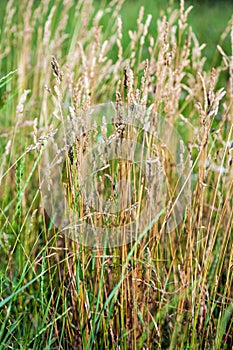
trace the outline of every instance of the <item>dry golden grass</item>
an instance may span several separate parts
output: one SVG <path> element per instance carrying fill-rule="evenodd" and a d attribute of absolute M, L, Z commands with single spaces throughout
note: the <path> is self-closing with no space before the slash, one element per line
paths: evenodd
<path fill-rule="evenodd" d="M 110 1 L 96 13 L 92 1 L 56 1 L 53 6 L 46 0 L 37 3 L 31 0 L 18 2 L 11 0 L 7 4 L 1 36 L 1 71 L 5 75 L 0 81 L 1 100 L 0 163 L 0 242 L 2 253 L 1 264 L 0 293 L 0 348 L 45 349 L 231 349 L 233 345 L 232 331 L 233 327 L 233 199 L 233 105 L 233 25 L 229 24 L 224 34 L 231 37 L 232 52 L 230 57 L 218 46 L 223 62 L 209 71 L 204 70 L 203 45 L 199 43 L 188 22 L 189 9 L 181 0 L 179 10 L 168 7 L 166 16 L 159 19 L 157 37 L 147 33 L 153 16 L 144 17 L 142 7 L 134 30 L 130 31 L 130 47 L 125 51 L 122 42 L 124 24 L 118 14 L 123 1 Z M 166 210 L 157 222 L 146 227 L 144 232 L 137 232 L 136 239 L 122 246 L 90 248 L 71 240 L 56 228 L 44 209 L 40 175 L 41 161 L 49 138 L 60 124 L 67 124 L 70 117 L 86 116 L 92 106 L 110 101 L 116 102 L 118 113 L 113 132 L 118 138 L 134 136 L 156 156 L 167 177 Z M 176 189 L 177 175 L 173 170 L 174 161 L 161 144 L 155 147 L 153 137 L 124 125 L 119 112 L 124 104 L 129 108 L 151 107 L 153 116 L 159 114 L 179 132 L 188 148 L 188 160 L 191 168 L 192 194 L 181 222 L 170 232 L 166 231 L 169 211 L 176 200 L 173 196 Z M 90 133 L 76 140 L 75 146 L 66 153 L 63 178 L 71 205 L 76 206 L 79 216 L 85 215 L 84 199 L 76 194 L 80 172 L 78 165 L 89 144 L 96 140 L 99 132 L 94 123 Z M 131 165 L 121 162 L 117 173 L 116 165 L 112 164 L 113 174 L 106 170 L 99 183 L 98 194 L 103 196 L 105 186 L 109 186 L 110 197 L 120 194 L 113 186 L 115 180 L 130 179 L 135 182 L 139 180 L 134 197 L 143 207 L 143 173 Z M 136 210 L 122 213 L 109 225 L 116 226 L 141 213 Z M 101 136 L 105 142 L 109 136 L 104 120 L 100 124 Z M 96 217 L 95 225 L 106 225 L 107 219 Z M 109 16 L 108 28 L 101 25 L 103 16 Z M 126 190 L 123 204 L 130 207 Z M 115 61 L 109 58 L 113 50 L 117 50 Z M 220 86 L 224 73 L 227 78 L 225 86 Z M 104 198 L 98 202 L 104 206 Z M 84 131 L 87 126 L 83 118 Z"/>

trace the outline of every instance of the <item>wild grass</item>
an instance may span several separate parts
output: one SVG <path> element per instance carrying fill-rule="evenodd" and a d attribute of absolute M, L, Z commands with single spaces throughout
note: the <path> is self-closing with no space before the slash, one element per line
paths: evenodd
<path fill-rule="evenodd" d="M 10 0 L 6 6 L 1 28 L 0 71 L 1 116 L 0 143 L 0 241 L 1 249 L 0 272 L 0 349 L 231 349 L 233 345 L 233 226 L 233 168 L 233 22 L 229 22 L 223 36 L 229 42 L 232 52 L 227 52 L 219 45 L 217 49 L 221 57 L 220 62 L 209 70 L 205 68 L 204 45 L 199 42 L 189 23 L 188 17 L 191 9 L 181 0 L 179 8 L 172 4 L 158 21 L 156 34 L 152 34 L 149 28 L 154 19 L 141 8 L 136 23 L 129 33 L 129 46 L 123 46 L 124 24 L 119 15 L 123 1 L 109 1 L 97 10 L 93 1 L 16 1 Z M 192 194 L 181 222 L 170 233 L 165 230 L 169 209 L 157 220 L 152 221 L 129 243 L 121 246 L 91 248 L 69 238 L 57 229 L 44 209 L 42 192 L 41 163 L 48 139 L 57 126 L 68 122 L 70 116 L 87 115 L 91 106 L 113 100 L 120 109 L 124 102 L 128 108 L 152 107 L 154 115 L 159 114 L 179 132 L 186 144 L 191 168 Z M 164 166 L 167 180 L 166 205 L 176 202 L 171 193 L 176 189 L 178 174 L 174 175 L 171 156 L 164 151 L 164 144 L 153 150 L 153 138 L 132 128 L 122 128 L 122 121 L 118 118 L 111 133 L 135 136 L 142 146 L 147 145 Z M 71 205 L 77 205 L 78 216 L 83 214 L 82 200 L 71 192 L 78 187 L 80 172 L 77 165 L 92 138 L 85 134 L 66 155 L 63 178 Z M 110 187 L 115 180 L 126 176 L 143 184 L 141 171 L 121 163 L 118 168 L 114 161 L 101 184 Z M 110 134 L 101 123 L 101 135 L 106 142 Z M 144 199 L 141 189 L 136 185 L 135 199 Z M 95 126 L 91 126 L 92 137 L 97 136 Z M 100 25 L 105 17 L 109 24 Z"/>

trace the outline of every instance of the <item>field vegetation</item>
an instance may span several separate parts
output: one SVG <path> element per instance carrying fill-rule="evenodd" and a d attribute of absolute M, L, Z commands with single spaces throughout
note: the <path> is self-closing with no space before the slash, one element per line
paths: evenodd
<path fill-rule="evenodd" d="M 66 0 L 18 1 L 2 1 L 0 53 L 0 319 L 0 349 L 233 349 L 233 36 L 232 3 L 227 2 L 220 6 L 193 2 L 176 2 L 162 3 L 150 0 L 143 2 L 120 1 Z M 117 119 L 108 130 L 103 118 L 91 126 L 90 135 L 86 133 L 65 153 L 62 180 L 70 203 L 79 217 L 85 213 L 86 207 L 79 189 L 80 170 L 78 166 L 87 146 L 101 137 L 101 142 L 107 142 L 111 134 L 136 138 L 143 152 L 145 146 L 156 156 L 166 178 L 166 204 L 157 220 L 152 221 L 140 232 L 131 232 L 134 239 L 119 246 L 89 246 L 62 233 L 44 208 L 41 173 L 42 161 L 50 137 L 59 126 L 81 117 L 83 130 L 88 127 L 87 115 L 92 106 L 115 102 Z M 126 126 L 120 117 L 123 106 L 128 111 L 150 108 L 154 116 L 161 116 L 180 136 L 187 150 L 187 160 L 191 171 L 186 175 L 191 186 L 189 199 L 182 217 L 172 229 L 168 231 L 170 209 L 179 196 L 178 177 L 173 168 L 176 161 L 165 149 L 167 145 L 154 146 L 154 140 L 145 132 Z M 114 189 L 113 182 L 127 176 L 136 188 L 134 198 L 139 204 L 134 220 L 143 208 L 146 191 L 140 169 L 114 160 L 98 180 L 103 193 L 120 197 L 120 191 Z M 114 222 L 94 216 L 94 224 L 112 228 L 130 218 L 122 214 Z M 129 205 L 126 190 L 122 200 Z M 210 23 L 213 16 L 218 16 L 218 21 Z M 203 10 L 203 19 L 199 19 Z"/>

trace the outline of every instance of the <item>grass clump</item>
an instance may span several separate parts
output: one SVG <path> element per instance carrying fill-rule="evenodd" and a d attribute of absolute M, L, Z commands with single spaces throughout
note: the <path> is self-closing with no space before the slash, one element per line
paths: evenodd
<path fill-rule="evenodd" d="M 180 2 L 180 7 L 169 6 L 157 23 L 157 35 L 150 33 L 150 27 L 154 20 L 152 15 L 144 16 L 144 7 L 140 9 L 134 28 L 125 34 L 120 12 L 123 1 L 110 1 L 96 10 L 94 1 L 11 1 L 6 4 L 1 28 L 0 129 L 0 152 L 1 156 L 0 175 L 0 242 L 2 255 L 0 263 L 0 348 L 47 349 L 231 349 L 233 345 L 232 333 L 233 291 L 232 179 L 233 139 L 232 131 L 233 65 L 233 29 L 231 21 L 223 35 L 231 42 L 232 53 L 226 53 L 220 44 L 217 49 L 222 58 L 219 64 L 209 70 L 205 69 L 204 45 L 200 44 L 188 21 L 191 8 Z M 120 140 L 123 134 L 126 140 L 133 135 L 143 150 L 147 149 L 158 161 L 166 176 L 166 208 L 131 240 L 122 246 L 91 248 L 69 238 L 55 227 L 53 220 L 44 209 L 41 173 L 42 159 L 51 136 L 59 125 L 65 125 L 81 115 L 83 129 L 73 148 L 66 150 L 63 171 L 63 184 L 70 202 L 79 217 L 86 213 L 84 199 L 75 192 L 79 186 L 80 170 L 78 166 L 88 146 L 101 138 L 100 145 L 113 135 Z M 147 132 L 125 126 L 121 119 L 122 106 L 126 106 L 127 111 L 143 108 L 151 108 L 150 121 L 152 128 L 157 125 L 153 116 L 161 115 L 168 124 L 178 131 L 187 147 L 187 156 L 192 172 L 187 175 L 192 185 L 191 196 L 181 221 L 170 231 L 166 230 L 169 220 L 169 210 L 176 201 L 179 174 L 174 172 L 173 167 L 177 160 L 166 151 L 165 142 L 157 146 L 154 139 Z M 107 201 L 102 195 L 122 197 L 125 204 L 132 207 L 132 203 L 142 203 L 148 193 L 141 170 L 123 162 L 113 161 L 97 180 L 100 190 L 96 191 L 100 206 Z M 117 119 L 107 127 L 103 116 L 89 127 L 88 114 L 93 105 L 115 101 Z M 117 181 L 128 177 L 135 184 L 134 202 L 128 203 L 128 190 L 113 187 Z M 109 219 L 96 217 L 95 225 L 109 226 Z M 123 46 L 124 35 L 129 35 L 129 46 Z M 118 218 L 109 227 L 119 226 L 121 222 Z M 127 211 L 120 219 L 127 220 L 131 214 Z M 132 211 L 137 218 L 141 208 Z M 109 24 L 104 25 L 106 16 Z"/>

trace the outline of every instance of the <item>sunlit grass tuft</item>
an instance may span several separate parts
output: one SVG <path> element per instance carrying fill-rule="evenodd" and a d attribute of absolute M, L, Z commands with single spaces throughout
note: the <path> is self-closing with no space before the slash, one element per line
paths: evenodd
<path fill-rule="evenodd" d="M 233 172 L 232 168 L 233 158 L 233 68 L 232 53 L 227 52 L 230 46 L 233 51 L 233 27 L 229 24 L 222 38 L 232 38 L 226 50 L 219 42 L 217 60 L 213 60 L 214 67 L 210 69 L 205 65 L 204 46 L 198 40 L 189 23 L 192 9 L 181 0 L 179 8 L 168 7 L 156 24 L 154 18 L 141 7 L 129 33 L 125 32 L 127 18 L 120 18 L 122 1 L 113 1 L 99 7 L 92 1 L 20 1 L 8 1 L 3 19 L 0 46 L 1 58 L 0 99 L 0 201 L 0 348 L 43 349 L 231 349 L 233 345 L 232 333 L 233 325 L 233 234 Z M 191 168 L 192 196 L 181 223 L 169 233 L 165 230 L 169 209 L 163 208 L 158 222 L 157 217 L 128 244 L 117 247 L 91 249 L 63 235 L 55 226 L 44 209 L 40 174 L 41 160 L 50 134 L 69 117 L 88 112 L 90 106 L 114 100 L 118 105 L 153 107 L 153 112 L 159 114 L 178 130 L 186 144 Z M 72 198 L 74 187 L 78 186 L 78 162 L 90 140 L 87 134 L 67 154 L 63 179 L 70 201 L 82 214 L 85 208 L 77 194 Z M 171 201 L 177 178 L 174 174 L 172 158 L 160 147 L 153 150 L 165 167 L 168 189 L 166 195 Z M 124 129 L 119 119 L 111 132 L 136 134 L 141 143 L 153 147 L 153 138 L 132 129 Z M 128 167 L 122 162 L 118 173 L 135 181 L 143 177 L 136 167 Z M 106 170 L 103 182 L 111 187 L 118 175 L 114 160 L 111 165 L 112 174 Z M 107 140 L 110 132 L 102 122 L 100 130 L 92 129 L 92 136 Z M 134 197 L 139 201 L 144 198 L 139 185 Z M 109 196 L 120 194 L 114 189 L 110 189 Z M 124 43 L 126 33 L 129 38 L 128 45 Z"/>

